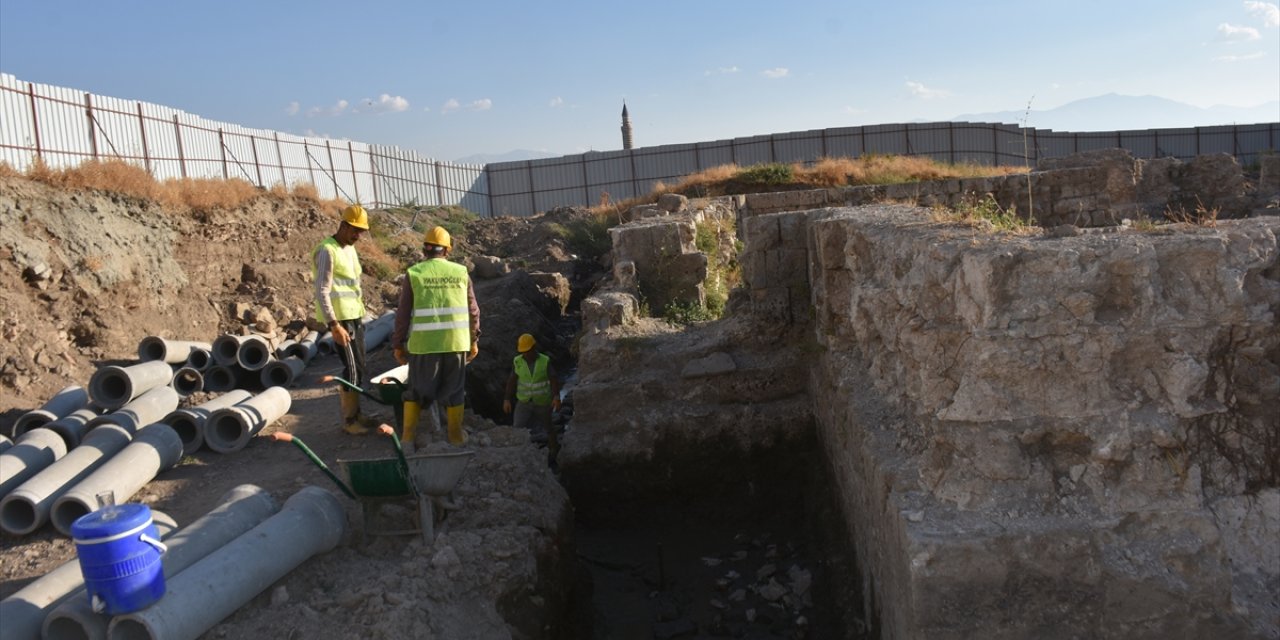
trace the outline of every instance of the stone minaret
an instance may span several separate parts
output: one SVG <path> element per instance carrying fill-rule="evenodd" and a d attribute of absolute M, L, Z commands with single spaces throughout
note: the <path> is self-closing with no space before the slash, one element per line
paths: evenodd
<path fill-rule="evenodd" d="M 621 129 L 623 141 L 623 150 L 629 150 L 633 148 L 633 131 L 625 101 L 622 110 L 622 124 Z"/>

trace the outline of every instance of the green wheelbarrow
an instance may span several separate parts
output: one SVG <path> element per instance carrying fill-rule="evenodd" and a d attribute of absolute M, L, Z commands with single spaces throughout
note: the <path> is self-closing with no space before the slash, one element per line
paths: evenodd
<path fill-rule="evenodd" d="M 436 524 L 442 523 L 448 512 L 458 508 L 449 498 L 475 452 L 463 451 L 405 456 L 393 427 L 383 424 L 378 431 L 391 439 L 395 450 L 395 457 L 346 460 L 338 459 L 337 464 L 344 478 L 337 475 L 299 438 L 287 433 L 277 432 L 271 436 L 278 441 L 292 442 L 348 496 L 361 503 L 363 520 L 362 536 L 421 534 L 427 545 L 434 541 Z M 382 503 L 401 500 L 412 499 L 415 505 L 417 529 L 378 530 L 375 525 Z"/>
<path fill-rule="evenodd" d="M 325 376 L 320 379 L 321 383 L 337 382 L 349 390 L 354 391 L 380 404 L 391 406 L 394 413 L 397 427 L 403 424 L 403 393 L 406 387 L 407 381 L 408 365 L 402 365 L 378 375 L 371 380 L 371 390 L 364 389 L 354 383 L 337 376 Z"/>

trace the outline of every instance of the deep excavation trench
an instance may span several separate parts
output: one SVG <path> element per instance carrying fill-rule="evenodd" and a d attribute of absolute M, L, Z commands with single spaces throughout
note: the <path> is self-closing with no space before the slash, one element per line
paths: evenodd
<path fill-rule="evenodd" d="M 659 445 L 653 461 L 601 458 L 564 472 L 559 479 L 567 489 L 575 514 L 572 544 L 577 553 L 565 618 L 548 638 L 559 640 L 732 637 L 737 638 L 814 638 L 860 640 L 873 637 L 863 611 L 851 538 L 831 488 L 836 486 L 811 424 L 798 441 L 765 442 L 765 437 L 745 452 L 740 442 L 688 442 L 669 437 Z M 576 365 L 567 347 L 581 328 L 577 306 L 582 296 L 576 292 L 567 313 L 555 321 L 558 347 L 550 349 L 562 383 L 563 410 L 553 418 L 567 440 L 574 437 L 573 400 Z M 498 423 L 511 424 L 499 402 L 467 391 L 472 410 Z M 812 423 L 809 415 L 795 418 Z M 507 613 L 519 617 L 516 606 Z"/>
<path fill-rule="evenodd" d="M 577 583 L 570 626 L 561 637 L 615 639 L 718 637 L 753 638 L 867 638 L 853 557 L 833 493 L 827 465 L 812 435 L 803 441 L 741 451 L 731 442 L 695 443 L 669 441 L 659 447 L 657 464 L 607 460 L 576 469 L 565 481 L 576 512 Z"/>

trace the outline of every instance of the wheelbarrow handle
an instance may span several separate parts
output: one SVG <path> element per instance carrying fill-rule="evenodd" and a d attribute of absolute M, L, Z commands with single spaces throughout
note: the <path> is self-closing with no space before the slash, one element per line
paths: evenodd
<path fill-rule="evenodd" d="M 331 376 L 325 376 L 320 379 L 321 382 L 327 382 L 334 381 L 339 383 L 350 390 L 358 393 L 380 404 L 385 404 L 381 399 L 370 392 L 349 381 L 337 376 L 329 375 Z"/>
<path fill-rule="evenodd" d="M 336 484 L 346 495 L 352 499 L 358 499 L 354 492 L 339 478 L 326 465 L 300 438 L 288 433 L 276 432 L 271 436 L 278 441 L 291 442 L 299 449 Z"/>
<path fill-rule="evenodd" d="M 406 458 L 399 438 L 396 433 L 394 428 L 386 424 L 382 424 L 378 429 L 379 433 L 390 437 L 401 467 L 401 471 L 406 481 L 413 490 L 416 495 L 418 492 L 413 477 L 410 472 Z"/>

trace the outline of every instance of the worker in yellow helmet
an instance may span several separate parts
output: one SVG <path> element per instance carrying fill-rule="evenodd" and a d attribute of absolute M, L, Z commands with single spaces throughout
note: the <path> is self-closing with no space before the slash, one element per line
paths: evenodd
<path fill-rule="evenodd" d="M 409 268 L 402 285 L 392 338 L 392 345 L 397 362 L 410 366 L 404 395 L 402 441 L 407 451 L 415 450 L 419 415 L 422 407 L 438 402 L 445 406 L 448 441 L 457 447 L 465 444 L 467 438 L 462 426 L 465 390 L 465 364 L 477 356 L 480 331 L 479 312 L 472 282 L 465 266 L 447 260 L 453 246 L 450 235 L 443 227 L 435 227 L 426 233 L 424 240 L 425 259 Z"/>
<path fill-rule="evenodd" d="M 363 386 L 366 372 L 363 319 L 365 312 L 361 284 L 362 270 L 354 244 L 369 229 L 368 214 L 362 206 L 354 204 L 345 209 L 337 232 L 321 241 L 312 252 L 312 273 L 314 284 L 315 320 L 328 328 L 335 344 L 335 348 L 344 365 L 343 378 L 358 386 Z M 359 393 L 343 388 L 340 392 L 342 427 L 348 434 L 361 435 L 369 432 L 376 422 L 360 414 Z"/>
<path fill-rule="evenodd" d="M 513 414 L 513 429 L 529 429 L 532 443 L 548 445 L 548 466 L 557 470 L 557 457 L 560 447 L 557 433 L 552 424 L 552 413 L 560 409 L 560 388 L 558 378 L 548 356 L 537 351 L 535 338 L 527 333 L 518 337 L 517 346 L 518 355 L 513 359 L 513 369 L 507 381 L 504 394 L 504 413 Z"/>

